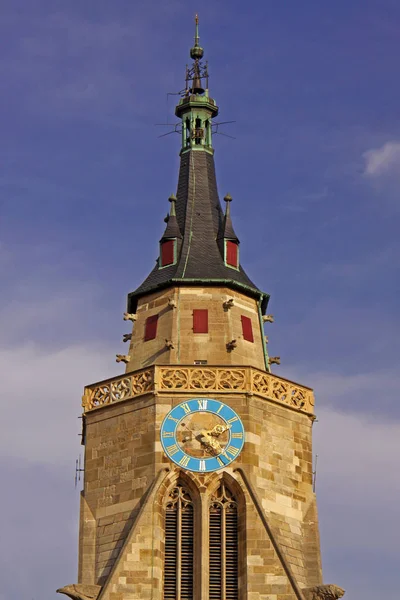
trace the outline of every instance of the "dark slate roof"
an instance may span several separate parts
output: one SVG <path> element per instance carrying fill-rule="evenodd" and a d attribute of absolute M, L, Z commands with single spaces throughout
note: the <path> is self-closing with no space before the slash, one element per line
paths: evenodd
<path fill-rule="evenodd" d="M 165 219 L 167 220 L 167 224 L 163 235 L 160 241 L 160 242 L 166 239 L 174 238 L 178 238 L 181 239 L 182 235 L 175 215 L 170 215 Z"/>
<path fill-rule="evenodd" d="M 173 285 L 183 285 L 193 283 L 215 285 L 223 282 L 227 287 L 239 288 L 256 297 L 263 296 L 265 300 L 269 297 L 260 291 L 248 277 L 242 267 L 238 270 L 226 266 L 217 239 L 226 226 L 225 219 L 218 196 L 213 154 L 203 150 L 190 150 L 182 154 L 178 184 L 176 208 L 176 221 L 183 238 L 178 244 L 178 259 L 176 264 L 159 269 L 158 263 L 143 283 L 128 296 L 128 311 L 134 312 L 139 297 L 158 289 Z M 230 224 L 231 233 L 236 237 Z"/>
<path fill-rule="evenodd" d="M 239 240 L 234 230 L 230 213 L 230 202 L 227 202 L 227 206 L 223 224 L 221 231 L 219 235 L 219 239 L 224 239 L 233 240 L 239 243 Z"/>

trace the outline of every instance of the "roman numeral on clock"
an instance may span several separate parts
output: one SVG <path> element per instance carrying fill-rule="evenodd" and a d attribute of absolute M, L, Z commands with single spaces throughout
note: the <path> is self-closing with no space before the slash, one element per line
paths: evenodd
<path fill-rule="evenodd" d="M 208 401 L 204 399 L 196 401 L 198 402 L 198 406 L 199 410 L 206 410 L 207 408 Z"/>
<path fill-rule="evenodd" d="M 171 445 L 166 447 L 167 453 L 171 456 L 172 456 L 178 452 L 179 450 L 178 446 L 175 444 Z"/>
<path fill-rule="evenodd" d="M 188 404 L 186 403 L 182 403 L 181 406 L 185 413 L 185 414 L 189 414 L 187 413 L 191 412 L 191 410 Z"/>
<path fill-rule="evenodd" d="M 243 433 L 241 432 L 237 433 L 232 433 L 231 435 L 232 439 L 243 439 Z"/>
<path fill-rule="evenodd" d="M 206 469 L 206 465 L 205 460 L 199 460 L 199 471 L 205 471 Z"/>
<path fill-rule="evenodd" d="M 174 432 L 171 432 L 163 431 L 162 435 L 164 439 L 165 438 L 173 438 L 174 434 Z"/>
<path fill-rule="evenodd" d="M 185 455 L 180 459 L 179 464 L 185 467 L 187 466 L 191 458 Z"/>
<path fill-rule="evenodd" d="M 226 452 L 232 455 L 232 456 L 236 456 L 239 452 L 239 450 L 235 447 L 231 445 L 224 451 Z"/>

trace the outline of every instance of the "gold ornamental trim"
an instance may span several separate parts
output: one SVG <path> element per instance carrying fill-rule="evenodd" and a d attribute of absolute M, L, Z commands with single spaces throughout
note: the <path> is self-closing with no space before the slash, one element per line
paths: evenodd
<path fill-rule="evenodd" d="M 290 407 L 295 410 L 310 414 L 314 414 L 314 394 L 312 389 L 261 370 L 251 367 L 219 367 L 209 366 L 205 367 L 189 366 L 153 366 L 149 368 L 115 377 L 111 379 L 93 384 L 85 387 L 82 399 L 82 405 L 85 413 L 103 406 L 140 396 L 150 392 L 155 392 L 162 394 L 171 392 L 178 393 L 242 393 L 252 394 Z"/>

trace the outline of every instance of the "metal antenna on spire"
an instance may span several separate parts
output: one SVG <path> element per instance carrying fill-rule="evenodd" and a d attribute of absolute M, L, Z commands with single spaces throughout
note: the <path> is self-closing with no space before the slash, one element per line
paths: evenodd
<path fill-rule="evenodd" d="M 315 457 L 314 470 L 312 471 L 313 481 L 313 491 L 315 494 L 316 486 L 317 470 L 317 466 L 318 454 L 316 454 Z"/>
<path fill-rule="evenodd" d="M 80 482 L 81 480 L 81 472 L 84 472 L 84 468 L 81 468 L 81 455 L 79 455 L 79 459 L 80 460 L 76 459 L 75 478 L 75 489 L 76 489 L 78 481 Z"/>
<path fill-rule="evenodd" d="M 199 22 L 198 15 L 196 12 L 195 19 L 195 35 L 194 39 L 195 43 L 195 47 L 199 45 L 199 33 L 198 24 Z"/>

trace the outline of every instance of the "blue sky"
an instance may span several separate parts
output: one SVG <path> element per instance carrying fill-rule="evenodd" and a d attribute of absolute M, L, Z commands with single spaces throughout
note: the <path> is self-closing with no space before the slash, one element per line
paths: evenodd
<path fill-rule="evenodd" d="M 154 124 L 174 120 L 174 99 L 165 93 L 181 91 L 193 33 L 193 16 L 199 11 L 201 40 L 210 66 L 210 89 L 220 108 L 220 120 L 236 120 L 222 130 L 237 139 L 215 136 L 215 156 L 220 196 L 231 193 L 234 227 L 241 240 L 241 260 L 251 278 L 271 296 L 270 309 L 276 320 L 268 329 L 270 354 L 282 356 L 276 373 L 316 388 L 315 449 L 318 454 L 318 496 L 325 581 L 343 586 L 350 600 L 397 599 L 400 521 L 398 464 L 400 431 L 398 395 L 399 322 L 398 309 L 400 146 L 398 59 L 400 48 L 400 4 L 390 0 L 251 2 L 204 0 L 81 2 L 3 0 L 0 9 L 1 144 L 0 149 L 0 271 L 3 289 L 0 298 L 1 362 L 3 387 L 2 430 L 0 442 L 2 496 L 0 568 L 2 583 L 0 600 L 54 600 L 56 588 L 76 581 L 78 494 L 73 485 L 74 460 L 79 453 L 79 417 L 82 385 L 122 372 L 113 357 L 123 351 L 125 295 L 139 284 L 155 263 L 169 194 L 177 189 L 179 136 L 156 137 L 165 131 Z"/>

